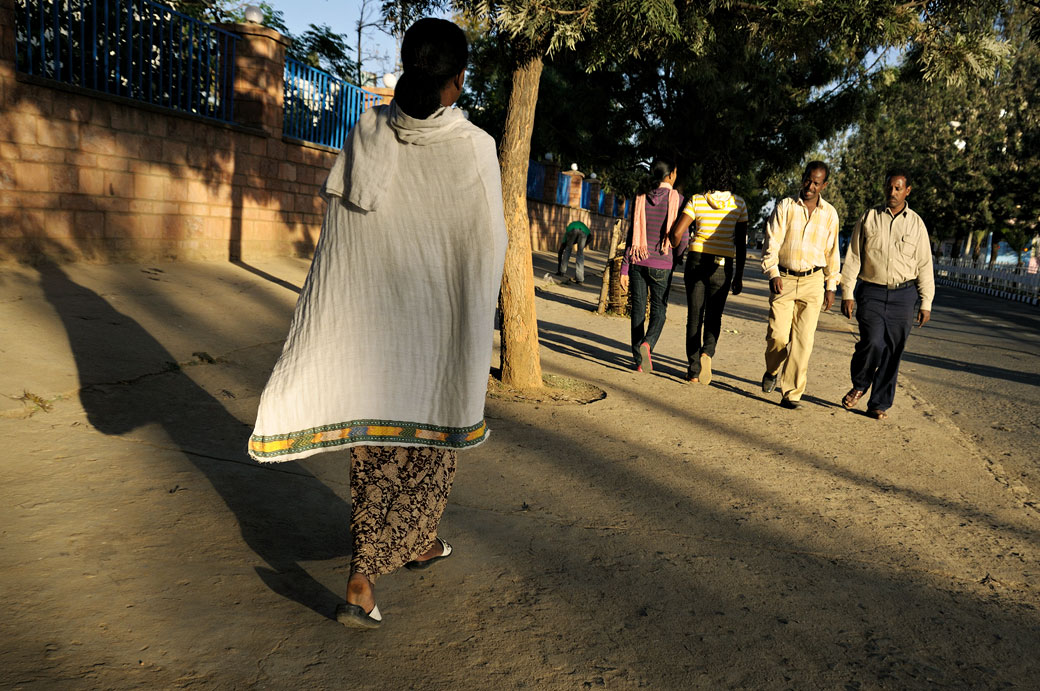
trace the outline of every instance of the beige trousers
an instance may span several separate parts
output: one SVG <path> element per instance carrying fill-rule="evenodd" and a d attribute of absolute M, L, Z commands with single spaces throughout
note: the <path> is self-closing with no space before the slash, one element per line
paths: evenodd
<path fill-rule="evenodd" d="M 770 313 L 766 337 L 767 345 L 765 356 L 767 373 L 778 376 L 778 382 L 784 398 L 794 401 L 798 401 L 806 390 L 808 366 L 824 295 L 824 275 L 822 270 L 803 277 L 782 275 L 783 291 L 780 295 L 770 294 Z"/>

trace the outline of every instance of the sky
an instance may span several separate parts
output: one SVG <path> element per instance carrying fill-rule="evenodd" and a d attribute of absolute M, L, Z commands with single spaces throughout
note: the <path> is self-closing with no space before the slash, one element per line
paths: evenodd
<path fill-rule="evenodd" d="M 327 24 L 335 33 L 349 35 L 349 52 L 351 57 L 356 59 L 356 26 L 364 4 L 362 0 L 268 0 L 273 7 L 283 12 L 285 22 L 291 32 L 298 35 L 304 33 L 310 24 Z M 396 45 L 394 39 L 376 28 L 370 28 L 365 31 L 362 46 L 362 69 L 380 76 L 393 70 L 396 62 Z M 381 21 L 381 0 L 368 0 L 366 18 L 376 21 Z"/>

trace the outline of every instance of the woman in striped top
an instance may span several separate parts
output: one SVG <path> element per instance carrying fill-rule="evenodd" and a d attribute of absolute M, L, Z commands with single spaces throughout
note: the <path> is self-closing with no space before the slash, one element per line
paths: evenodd
<path fill-rule="evenodd" d="M 733 181 L 732 165 L 726 159 L 719 159 L 709 165 L 706 174 L 707 191 L 693 196 L 688 200 L 680 220 L 671 230 L 669 238 L 673 246 L 677 246 L 685 231 L 693 225 L 684 275 L 688 307 L 686 345 L 688 364 L 687 380 L 696 383 L 711 384 L 712 363 L 721 329 L 721 318 L 729 290 L 736 296 L 742 289 L 742 276 L 745 262 L 748 219 L 746 204 L 742 198 L 732 193 Z"/>

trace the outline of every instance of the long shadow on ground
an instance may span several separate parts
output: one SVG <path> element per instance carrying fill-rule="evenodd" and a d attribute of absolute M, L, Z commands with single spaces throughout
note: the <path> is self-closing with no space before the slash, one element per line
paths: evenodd
<path fill-rule="evenodd" d="M 64 325 L 79 373 L 81 402 L 91 424 L 105 435 L 120 436 L 149 425 L 158 426 L 194 467 L 203 474 L 235 515 L 245 542 L 267 565 L 257 568 L 258 575 L 276 592 L 330 618 L 342 599 L 320 584 L 300 566 L 300 562 L 341 557 L 350 553 L 349 504 L 297 463 L 266 467 L 252 462 L 244 452 L 250 429 L 227 411 L 225 407 L 177 367 L 173 355 L 133 319 L 115 309 L 97 293 L 72 281 L 57 265 L 47 264 L 38 267 L 42 289 Z M 154 362 L 154 372 L 128 381 L 105 381 L 99 356 L 116 361 Z M 111 325 L 119 325 L 116 338 Z"/>
<path fill-rule="evenodd" d="M 530 544 L 528 558 L 510 560 L 525 581 L 521 587 L 532 610 L 567 614 L 575 640 L 554 641 L 552 623 L 531 615 L 517 644 L 547 655 L 561 650 L 594 668 L 629 672 L 626 682 L 656 682 L 671 688 L 745 688 L 870 687 L 924 687 L 934 685 L 1008 687 L 1027 678 L 1036 663 L 1021 656 L 1038 630 L 1034 613 L 964 593 L 915 570 L 899 571 L 885 564 L 836 557 L 786 531 L 787 520 L 810 517 L 811 509 L 754 484 L 732 478 L 719 464 L 700 462 L 699 455 L 667 457 L 604 419 L 589 418 L 599 442 L 590 445 L 561 431 L 539 428 L 537 435 L 504 415 L 495 429 L 499 444 L 522 450 L 524 464 L 509 463 L 509 484 L 556 525 L 551 530 L 584 532 L 589 537 L 588 552 L 554 549 L 552 541 L 523 534 L 531 525 L 526 519 L 503 524 L 512 545 Z M 774 505 L 786 520 L 744 522 L 737 507 L 710 503 L 711 488 L 729 486 L 750 505 Z M 565 486 L 578 487 L 594 509 L 588 512 L 559 503 Z M 841 539 L 871 543 L 871 537 L 852 526 Z M 680 487 L 668 480 L 667 465 L 688 476 Z M 827 467 L 823 461 L 807 454 L 806 463 Z M 491 617 L 494 604 L 480 603 Z M 594 580 L 586 576 L 593 570 L 602 575 Z"/>

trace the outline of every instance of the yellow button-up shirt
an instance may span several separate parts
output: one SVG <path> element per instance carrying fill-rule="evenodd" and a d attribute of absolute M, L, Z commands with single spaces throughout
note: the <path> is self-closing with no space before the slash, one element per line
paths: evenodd
<path fill-rule="evenodd" d="M 810 213 L 800 196 L 783 198 L 776 205 L 766 227 L 766 238 L 762 262 L 763 271 L 770 278 L 780 277 L 780 266 L 790 270 L 802 272 L 819 267 L 824 268 L 825 290 L 835 290 L 840 279 L 839 220 L 835 208 L 822 198 L 818 198 L 817 207 Z"/>
<path fill-rule="evenodd" d="M 905 204 L 903 210 L 894 215 L 885 205 L 866 210 L 854 227 L 842 271 L 842 299 L 852 299 L 857 280 L 892 287 L 908 281 L 914 281 L 922 302 L 921 309 L 930 311 L 935 291 L 931 248 L 926 226 L 920 217 Z"/>

